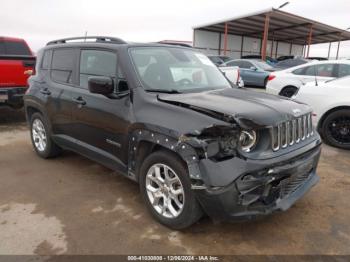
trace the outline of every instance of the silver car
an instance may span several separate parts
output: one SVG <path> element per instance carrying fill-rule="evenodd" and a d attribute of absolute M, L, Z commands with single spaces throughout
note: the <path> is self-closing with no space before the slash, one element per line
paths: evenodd
<path fill-rule="evenodd" d="M 237 60 L 232 60 L 225 63 L 223 66 L 237 66 L 241 69 L 240 70 L 241 77 L 244 82 L 245 86 L 263 87 L 265 88 L 270 74 L 269 70 L 273 71 L 273 67 L 272 67 L 262 60 L 249 59 L 235 59 Z"/>

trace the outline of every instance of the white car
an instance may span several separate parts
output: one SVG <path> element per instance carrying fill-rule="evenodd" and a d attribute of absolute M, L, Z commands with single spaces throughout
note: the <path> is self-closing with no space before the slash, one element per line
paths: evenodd
<path fill-rule="evenodd" d="M 240 87 L 244 87 L 244 83 L 240 75 L 240 72 L 239 67 L 235 66 L 221 66 L 219 67 L 218 67 L 221 72 L 223 72 L 227 79 L 232 83 Z"/>
<path fill-rule="evenodd" d="M 322 82 L 310 82 L 302 86 L 296 94 L 291 99 L 308 104 L 313 108 L 313 122 L 323 139 L 327 144 L 346 149 L 350 149 L 350 76 L 339 78 Z"/>
<path fill-rule="evenodd" d="M 330 60 L 328 61 L 313 61 L 309 63 L 294 67 L 279 71 L 276 71 L 270 74 L 269 80 L 266 87 L 266 91 L 271 94 L 280 95 L 288 97 L 292 97 L 300 87 L 304 84 L 308 82 L 314 82 L 316 78 L 320 82 L 343 76 L 350 75 L 350 60 Z"/>

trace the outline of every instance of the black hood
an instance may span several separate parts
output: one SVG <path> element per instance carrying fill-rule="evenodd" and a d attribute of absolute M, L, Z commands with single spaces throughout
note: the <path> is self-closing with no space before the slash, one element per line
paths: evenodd
<path fill-rule="evenodd" d="M 258 126 L 272 126 L 276 124 L 299 116 L 310 112 L 311 108 L 304 104 L 293 101 L 287 98 L 282 98 L 264 93 L 252 91 L 246 89 L 230 88 L 217 90 L 197 93 L 179 94 L 160 94 L 157 98 L 161 101 L 177 105 L 205 113 L 212 111 L 213 115 L 220 114 L 233 117 L 238 123 L 251 123 Z"/>

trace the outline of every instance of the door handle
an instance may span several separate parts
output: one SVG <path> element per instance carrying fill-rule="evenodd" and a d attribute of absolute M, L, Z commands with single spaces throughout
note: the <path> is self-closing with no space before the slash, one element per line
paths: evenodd
<path fill-rule="evenodd" d="M 79 98 L 73 98 L 73 101 L 78 104 L 81 105 L 85 105 L 86 103 L 85 99 L 84 101 L 82 97 L 77 97 Z"/>
<path fill-rule="evenodd" d="M 42 88 L 44 89 L 40 89 L 40 93 L 44 94 L 45 95 L 51 95 L 51 92 L 47 89 L 49 88 Z"/>

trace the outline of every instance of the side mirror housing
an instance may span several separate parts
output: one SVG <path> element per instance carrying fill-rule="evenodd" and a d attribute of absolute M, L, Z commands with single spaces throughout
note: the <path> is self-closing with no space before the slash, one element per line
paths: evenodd
<path fill-rule="evenodd" d="M 109 95 L 113 93 L 114 89 L 114 83 L 112 78 L 111 77 L 97 76 L 93 76 L 88 78 L 88 87 L 90 92 L 92 93 L 105 95 Z"/>
<path fill-rule="evenodd" d="M 257 71 L 257 68 L 255 66 L 251 66 L 250 69 L 250 70 Z"/>

